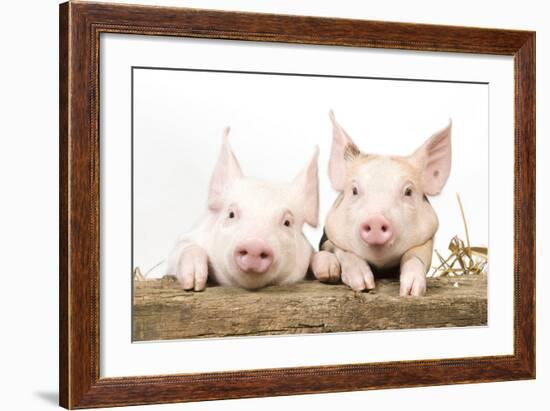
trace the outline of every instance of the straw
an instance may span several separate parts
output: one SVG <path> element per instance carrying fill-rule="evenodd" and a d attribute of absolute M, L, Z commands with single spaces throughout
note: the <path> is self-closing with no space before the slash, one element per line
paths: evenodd
<path fill-rule="evenodd" d="M 450 254 L 447 258 L 443 258 L 441 254 L 435 249 L 435 253 L 441 263 L 437 266 L 434 266 L 431 276 L 455 276 L 462 275 L 481 274 L 486 272 L 488 261 L 488 251 L 487 247 L 471 247 L 469 233 L 463 206 L 459 194 L 456 194 L 463 222 L 466 239 L 466 243 L 456 235 L 451 239 L 448 247 Z"/>

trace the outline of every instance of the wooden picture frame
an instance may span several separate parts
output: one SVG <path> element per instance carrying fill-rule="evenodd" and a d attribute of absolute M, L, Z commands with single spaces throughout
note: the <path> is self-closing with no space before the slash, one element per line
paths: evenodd
<path fill-rule="evenodd" d="M 60 5 L 60 307 L 60 405 L 67 408 L 83 408 L 330 392 L 527 379 L 535 378 L 535 32 L 367 21 L 198 10 L 194 9 L 70 2 Z M 149 377 L 100 378 L 99 361 L 99 252 L 100 239 L 99 202 L 99 55 L 101 33 L 123 33 L 127 34 L 277 42 L 443 52 L 476 53 L 513 56 L 515 77 L 514 275 L 514 354 L 469 358 L 376 363 L 168 375 Z"/>

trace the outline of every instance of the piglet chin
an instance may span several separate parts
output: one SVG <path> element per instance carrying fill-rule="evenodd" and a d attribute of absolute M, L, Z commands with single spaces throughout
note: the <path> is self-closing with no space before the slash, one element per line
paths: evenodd
<path fill-rule="evenodd" d="M 368 261 L 377 264 L 375 265 L 385 264 L 386 261 L 391 258 L 391 251 L 386 244 L 382 246 L 367 246 L 366 251 L 366 256 Z"/>
<path fill-rule="evenodd" d="M 249 290 L 256 290 L 275 283 L 278 275 L 278 265 L 276 260 L 274 260 L 268 269 L 262 273 L 252 270 L 244 271 L 234 259 L 230 264 L 227 265 L 224 271 L 225 272 L 223 285 L 237 286 Z"/>
<path fill-rule="evenodd" d="M 362 250 L 363 250 L 361 254 L 368 262 L 380 267 L 384 267 L 388 265 L 394 264 L 399 257 L 398 253 L 395 246 L 396 238 L 392 238 L 389 242 L 382 244 L 369 244 L 364 241 L 360 236 L 359 238 Z"/>
<path fill-rule="evenodd" d="M 256 290 L 272 284 L 273 280 L 271 277 L 273 277 L 269 272 L 260 274 L 254 272 L 250 272 L 238 271 L 233 278 L 237 286 L 250 290 Z"/>

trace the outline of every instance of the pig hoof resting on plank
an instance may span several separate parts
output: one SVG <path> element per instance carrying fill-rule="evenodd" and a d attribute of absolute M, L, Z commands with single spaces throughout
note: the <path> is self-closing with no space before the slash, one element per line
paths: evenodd
<path fill-rule="evenodd" d="M 247 289 L 255 289 L 274 284 L 290 284 L 304 279 L 314 250 L 302 232 L 304 223 L 317 227 L 319 196 L 318 192 L 317 149 L 306 167 L 291 183 L 279 184 L 244 177 L 228 142 L 229 129 L 225 129 L 221 152 L 211 178 L 208 197 L 208 209 L 193 230 L 179 238 L 167 259 L 167 274 L 175 274 L 184 289 L 199 291 L 205 288 L 208 280 L 221 285 L 241 287 Z"/>
<path fill-rule="evenodd" d="M 426 291 L 426 274 L 430 267 L 433 249 L 433 239 L 438 227 L 438 219 L 426 195 L 438 195 L 449 177 L 451 166 L 451 124 L 431 137 L 411 155 L 405 157 L 365 154 L 360 151 L 349 136 L 336 120 L 332 111 L 330 115 L 333 126 L 333 140 L 329 168 L 329 175 L 332 186 L 339 194 L 327 217 L 324 234 L 320 244 L 320 252 L 315 255 L 312 264 L 313 273 L 319 281 L 334 282 L 340 277 L 343 282 L 356 291 L 373 289 L 375 285 L 373 272 L 393 270 L 400 273 L 400 295 L 422 296 Z"/>

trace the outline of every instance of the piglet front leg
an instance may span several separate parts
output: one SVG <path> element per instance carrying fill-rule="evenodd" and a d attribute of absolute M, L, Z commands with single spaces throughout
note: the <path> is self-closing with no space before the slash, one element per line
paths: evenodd
<path fill-rule="evenodd" d="M 343 282 L 355 291 L 371 290 L 375 288 L 375 281 L 374 276 L 370 267 L 365 260 L 353 253 L 336 248 L 335 250 L 335 254 L 341 266 L 341 278 Z"/>
<path fill-rule="evenodd" d="M 415 258 L 411 258 L 404 263 L 401 268 L 400 281 L 400 296 L 423 296 L 426 291 L 426 275 L 423 262 Z"/>
<path fill-rule="evenodd" d="M 365 261 L 353 253 L 345 251 L 339 248 L 328 239 L 321 242 L 321 251 L 315 254 L 312 259 L 311 265 L 313 273 L 318 280 L 324 282 L 336 282 L 340 279 L 353 290 L 358 291 L 374 289 L 375 285 L 374 277 L 371 269 Z"/>
<path fill-rule="evenodd" d="M 333 283 L 338 282 L 340 279 L 341 268 L 338 260 L 334 253 L 327 251 L 321 251 L 314 254 L 312 258 L 311 264 L 311 268 L 315 276 L 318 280 L 322 282 Z"/>
<path fill-rule="evenodd" d="M 400 279 L 400 296 L 423 296 L 426 292 L 426 276 L 432 256 L 433 248 L 433 239 L 429 239 L 425 244 L 413 248 L 406 253 L 404 255 L 401 260 Z"/>
<path fill-rule="evenodd" d="M 183 289 L 188 290 L 201 291 L 205 289 L 208 275 L 208 259 L 206 251 L 198 245 L 191 245 L 181 250 L 176 266 L 176 276 Z"/>

